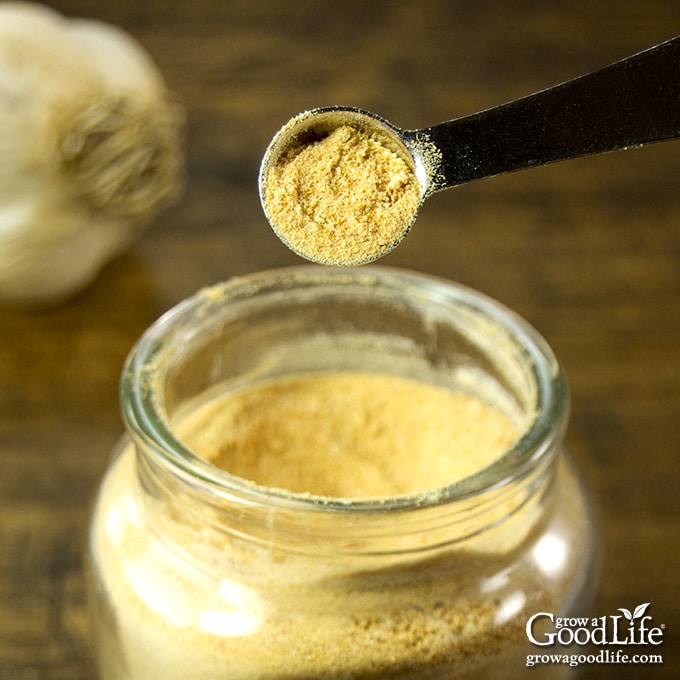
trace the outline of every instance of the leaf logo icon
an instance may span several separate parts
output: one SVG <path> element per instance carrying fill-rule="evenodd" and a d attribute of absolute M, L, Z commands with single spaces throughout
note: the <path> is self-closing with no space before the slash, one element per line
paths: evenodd
<path fill-rule="evenodd" d="M 646 603 L 638 605 L 634 611 L 632 618 L 635 619 L 643 617 L 646 611 L 650 604 L 651 603 Z"/>
<path fill-rule="evenodd" d="M 631 622 L 638 618 L 643 617 L 650 603 L 644 603 L 637 606 L 633 612 L 625 608 L 619 608 L 619 611 L 621 611 L 627 620 L 631 621 Z"/>

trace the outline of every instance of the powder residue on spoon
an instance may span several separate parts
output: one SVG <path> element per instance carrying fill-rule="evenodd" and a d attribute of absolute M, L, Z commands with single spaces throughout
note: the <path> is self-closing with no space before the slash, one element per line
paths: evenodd
<path fill-rule="evenodd" d="M 409 229 L 420 203 L 421 188 L 414 171 L 407 162 L 378 138 L 344 124 L 318 140 L 287 149 L 267 173 L 263 202 L 273 228 L 290 248 L 307 259 L 325 264 L 340 265 L 361 264 L 379 258 L 398 244 Z"/>
<path fill-rule="evenodd" d="M 338 372 L 281 378 L 225 394 L 207 403 L 178 425 L 177 432 L 197 454 L 229 472 L 263 486 L 280 488 L 299 493 L 338 498 L 384 497 L 426 491 L 442 487 L 472 475 L 497 460 L 517 437 L 517 428 L 505 415 L 470 395 L 415 380 L 375 373 Z"/>

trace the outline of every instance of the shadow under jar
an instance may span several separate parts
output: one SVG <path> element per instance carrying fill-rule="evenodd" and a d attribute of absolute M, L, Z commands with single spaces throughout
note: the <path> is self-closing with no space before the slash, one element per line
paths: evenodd
<path fill-rule="evenodd" d="M 462 286 L 415 273 L 379 267 L 340 271 L 311 265 L 255 274 L 203 290 L 164 315 L 145 333 L 128 358 L 122 377 L 122 409 L 128 433 L 114 453 L 95 502 L 89 533 L 88 576 L 101 679 L 107 680 L 381 678 L 522 678 L 526 672 L 526 655 L 542 651 L 527 640 L 526 625 L 532 614 L 585 615 L 597 580 L 599 537 L 590 502 L 562 442 L 570 406 L 565 376 L 547 344 L 523 320 L 493 300 Z M 389 375 L 471 395 L 507 417 L 517 428 L 517 437 L 497 458 L 463 479 L 424 490 L 384 497 L 334 497 L 270 487 L 227 472 L 198 455 L 180 434 L 188 417 L 207 404 L 244 390 L 292 377 L 349 373 Z M 556 678 L 570 669 L 540 665 L 532 670 L 534 676 Z M 392 466 L 405 466 L 409 461 L 395 457 Z M 324 462 L 330 453 L 320 450 L 316 455 Z"/>

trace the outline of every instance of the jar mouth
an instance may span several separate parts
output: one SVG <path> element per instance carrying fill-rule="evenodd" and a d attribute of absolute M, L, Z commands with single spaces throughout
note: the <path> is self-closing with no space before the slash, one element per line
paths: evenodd
<path fill-rule="evenodd" d="M 490 492 L 527 476 L 552 463 L 567 424 L 569 401 L 567 380 L 549 345 L 532 326 L 504 305 L 468 287 L 436 277 L 399 269 L 373 265 L 350 270 L 303 265 L 254 273 L 205 288 L 168 311 L 149 327 L 129 354 L 121 377 L 121 401 L 124 420 L 133 440 L 159 464 L 195 489 L 199 487 L 231 502 L 308 511 L 380 512 L 432 508 Z M 307 311 L 312 300 L 328 312 L 329 306 L 343 316 L 333 328 L 345 329 L 358 310 L 353 305 L 369 301 L 381 310 L 392 310 L 417 328 L 402 355 L 406 358 L 418 343 L 427 344 L 433 337 L 441 346 L 449 323 L 462 338 L 470 358 L 498 363 L 494 380 L 504 383 L 507 400 L 520 422 L 520 435 L 508 449 L 491 464 L 468 477 L 439 488 L 388 497 L 335 498 L 268 487 L 229 473 L 199 456 L 176 435 L 168 414 L 180 405 L 167 388 L 169 382 L 181 382 L 183 391 L 197 395 L 210 389 L 212 381 L 228 375 L 232 381 L 307 371 L 304 351 L 290 353 L 283 362 L 273 363 L 263 355 L 259 365 L 256 359 L 240 373 L 244 357 L 234 360 L 230 353 L 234 346 L 221 340 L 225 328 L 234 326 L 236 334 L 259 322 L 267 310 L 298 304 Z M 464 383 L 477 368 L 467 360 L 450 372 L 447 363 L 458 361 L 459 349 L 424 347 L 408 370 L 426 371 L 427 379 L 439 382 L 451 374 Z M 197 359 L 193 347 L 220 346 L 219 357 Z M 361 355 L 362 342 L 345 349 L 350 362 Z M 276 318 L 267 320 L 269 327 L 281 327 Z"/>

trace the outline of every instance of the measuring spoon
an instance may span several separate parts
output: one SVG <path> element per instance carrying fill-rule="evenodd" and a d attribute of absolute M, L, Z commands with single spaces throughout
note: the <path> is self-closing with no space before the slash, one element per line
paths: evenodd
<path fill-rule="evenodd" d="M 348 265 L 363 264 L 379 258 L 397 246 L 410 229 L 423 202 L 436 192 L 476 180 L 517 170 L 588 155 L 623 149 L 680 137 L 680 40 L 679 36 L 598 70 L 526 97 L 471 115 L 415 130 L 400 129 L 375 114 L 353 107 L 328 107 L 311 110 L 295 116 L 274 136 L 263 157 L 259 175 L 260 198 L 270 225 L 280 238 L 290 246 L 267 206 L 266 196 L 269 172 L 287 151 L 323 138 L 335 128 L 346 125 L 379 139 L 406 161 L 416 176 L 420 187 L 420 202 L 395 239 L 356 261 L 321 259 L 293 247 L 302 257 L 325 264 Z"/>

